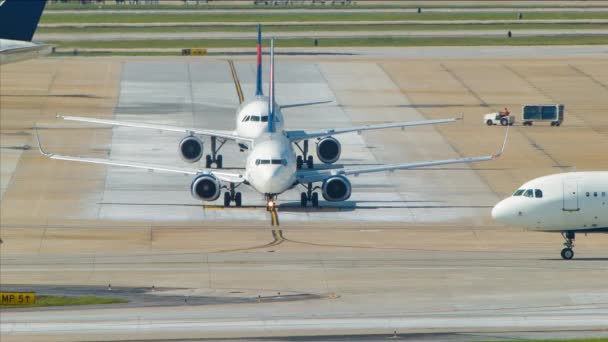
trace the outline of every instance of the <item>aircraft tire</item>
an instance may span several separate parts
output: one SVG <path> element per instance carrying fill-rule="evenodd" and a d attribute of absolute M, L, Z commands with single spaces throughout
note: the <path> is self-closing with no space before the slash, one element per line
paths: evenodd
<path fill-rule="evenodd" d="M 306 208 L 308 200 L 307 195 L 305 192 L 302 192 L 301 195 L 301 203 L 300 203 L 302 208 Z"/>
<path fill-rule="evenodd" d="M 205 168 L 209 169 L 210 168 L 211 168 L 212 163 L 212 159 L 210 155 L 206 155 L 205 164 Z"/>
<path fill-rule="evenodd" d="M 238 207 L 242 207 L 242 194 L 241 192 L 237 192 L 235 195 L 235 206 Z"/>
<path fill-rule="evenodd" d="M 312 198 L 311 200 L 313 209 L 314 208 L 319 208 L 319 199 L 318 192 L 317 194 L 316 192 L 312 194 Z"/>
<path fill-rule="evenodd" d="M 301 169 L 303 165 L 303 160 L 302 156 L 297 156 L 296 162 L 297 168 L 297 169 Z"/>
<path fill-rule="evenodd" d="M 224 207 L 230 207 L 231 199 L 230 193 L 229 192 L 225 192 L 224 195 Z"/>
<path fill-rule="evenodd" d="M 309 169 L 313 169 L 314 165 L 313 156 L 308 156 L 306 163 L 307 164 L 307 168 Z"/>
<path fill-rule="evenodd" d="M 570 248 L 563 248 L 561 252 L 561 257 L 566 260 L 570 260 L 573 258 L 574 254 L 573 250 Z"/>
<path fill-rule="evenodd" d="M 488 126 L 492 126 L 493 125 L 493 121 L 491 120 L 487 120 L 486 123 Z"/>
<path fill-rule="evenodd" d="M 222 155 L 218 155 L 216 161 L 217 170 L 218 169 L 222 169 L 223 165 L 223 157 Z"/>

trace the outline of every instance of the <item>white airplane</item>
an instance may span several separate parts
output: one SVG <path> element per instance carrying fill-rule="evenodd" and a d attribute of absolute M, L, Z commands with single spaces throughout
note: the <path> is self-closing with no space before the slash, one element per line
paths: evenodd
<path fill-rule="evenodd" d="M 314 168 L 313 156 L 309 155 L 309 140 L 316 139 L 316 150 L 318 159 L 325 164 L 333 164 L 339 160 L 341 153 L 341 144 L 334 136 L 340 134 L 370 130 L 448 123 L 454 122 L 460 119 L 446 119 L 390 123 L 319 131 L 289 130 L 284 130 L 284 119 L 281 109 L 327 103 L 333 101 L 324 101 L 281 105 L 273 104 L 274 122 L 269 123 L 269 97 L 264 95 L 262 89 L 262 48 L 261 25 L 258 26 L 256 93 L 252 99 L 244 102 L 239 82 L 235 76 L 235 83 L 241 104 L 236 113 L 236 129 L 232 131 L 227 131 L 193 128 L 179 127 L 146 123 L 131 122 L 74 116 L 57 116 L 66 120 L 129 127 L 178 132 L 187 134 L 179 144 L 179 153 L 183 160 L 190 163 L 197 163 L 203 157 L 203 142 L 198 136 L 209 136 L 211 141 L 211 154 L 206 155 L 205 168 L 210 168 L 214 164 L 220 170 L 223 165 L 223 156 L 217 154 L 227 140 L 236 141 L 242 151 L 248 149 L 252 141 L 265 135 L 271 123 L 275 130 L 284 132 L 291 142 L 296 145 L 301 154 L 296 157 L 296 165 L 299 170 L 305 164 L 310 169 Z"/>
<path fill-rule="evenodd" d="M 50 46 L 44 44 L 31 42 L 35 31 L 46 3 L 46 0 L 0 0 L 0 64 L 5 64 L 38 57 L 50 51 Z"/>
<path fill-rule="evenodd" d="M 524 184 L 510 197 L 498 203 L 492 210 L 492 218 L 504 224 L 523 227 L 533 231 L 560 232 L 565 240 L 565 248 L 560 252 L 563 259 L 572 259 L 574 255 L 573 249 L 576 232 L 583 233 L 608 233 L 608 172 L 574 172 L 550 175 L 534 179 Z"/>
<path fill-rule="evenodd" d="M 36 131 L 36 135 L 40 151 L 43 155 L 52 159 L 137 168 L 155 171 L 172 172 L 195 176 L 191 186 L 191 193 L 194 198 L 204 201 L 216 201 L 220 196 L 222 189 L 229 189 L 224 194 L 224 206 L 228 207 L 233 201 L 238 208 L 242 202 L 242 194 L 235 191 L 236 187 L 246 184 L 265 196 L 267 210 L 275 209 L 275 200 L 278 195 L 299 185 L 306 186 L 306 192 L 301 192 L 301 206 L 305 208 L 310 201 L 313 207 L 319 207 L 318 193 L 313 191 L 320 188 L 324 199 L 331 202 L 345 201 L 350 198 L 352 188 L 347 176 L 441 165 L 450 164 L 479 162 L 492 160 L 502 155 L 508 134 L 508 129 L 501 150 L 494 155 L 480 157 L 409 163 L 395 165 L 353 169 L 315 170 L 298 169 L 296 155 L 293 142 L 303 136 L 314 137 L 341 132 L 366 129 L 361 127 L 352 129 L 323 131 L 318 133 L 293 132 L 277 130 L 275 118 L 278 107 L 275 102 L 274 73 L 274 39 L 271 43 L 268 122 L 267 129 L 260 137 L 251 140 L 251 151 L 247 159 L 245 173 L 233 173 L 208 169 L 183 168 L 92 158 L 68 156 L 44 152 Z M 313 187 L 313 183 L 322 183 L 321 187 Z"/>

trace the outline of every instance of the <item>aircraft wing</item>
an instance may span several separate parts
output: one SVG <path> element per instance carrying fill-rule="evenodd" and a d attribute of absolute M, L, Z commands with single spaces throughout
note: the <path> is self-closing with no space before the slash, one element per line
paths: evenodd
<path fill-rule="evenodd" d="M 329 100 L 325 101 L 319 101 L 313 102 L 297 103 L 280 105 L 280 107 L 281 109 L 292 108 L 308 106 L 323 104 L 331 103 L 334 101 L 332 100 Z"/>
<path fill-rule="evenodd" d="M 357 169 L 348 169 L 326 170 L 314 171 L 302 170 L 298 171 L 297 180 L 300 183 L 311 183 L 323 181 L 329 177 L 339 175 L 348 176 L 352 175 L 357 176 L 361 174 L 370 173 L 410 169 L 451 164 L 470 163 L 488 161 L 496 159 L 503 155 L 508 135 L 508 127 L 500 151 L 497 153 L 492 155 L 477 157 L 471 157 L 465 158 L 430 161 L 407 163 L 374 167 Z"/>
<path fill-rule="evenodd" d="M 211 174 L 223 181 L 236 184 L 245 182 L 244 176 L 240 174 L 218 171 L 211 169 L 188 168 L 184 168 L 142 163 L 105 159 L 101 158 L 83 157 L 62 155 L 46 152 L 43 148 L 36 128 L 36 137 L 40 153 L 46 157 L 57 160 L 71 161 L 104 165 L 124 167 L 143 169 L 150 171 L 154 171 L 174 173 L 178 173 L 186 175 L 196 175 L 204 173 Z"/>
<path fill-rule="evenodd" d="M 230 140 L 252 142 L 252 139 L 238 136 L 233 131 L 219 130 L 212 130 L 196 128 L 190 128 L 166 125 L 147 123 L 124 121 L 102 119 L 73 116 L 64 116 L 58 115 L 58 117 L 68 121 L 73 121 L 93 123 L 117 126 L 149 129 L 165 131 L 177 132 L 181 133 L 199 135 L 216 137 Z"/>
<path fill-rule="evenodd" d="M 358 126 L 340 129 L 334 129 L 315 131 L 294 131 L 296 130 L 286 131 L 286 136 L 293 142 L 315 138 L 319 138 L 353 132 L 358 132 L 370 130 L 375 130 L 393 128 L 399 128 L 446 123 L 454 122 L 460 120 L 460 118 L 454 118 L 450 119 L 426 120 L 419 121 L 397 122 L 381 124 Z"/>

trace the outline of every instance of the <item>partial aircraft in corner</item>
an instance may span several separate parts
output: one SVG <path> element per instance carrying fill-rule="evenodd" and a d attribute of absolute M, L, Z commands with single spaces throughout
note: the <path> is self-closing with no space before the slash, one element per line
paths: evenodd
<path fill-rule="evenodd" d="M 65 120 L 158 130 L 178 132 L 186 134 L 179 144 L 178 150 L 183 160 L 189 163 L 195 163 L 202 159 L 203 153 L 203 142 L 200 137 L 205 135 L 211 138 L 211 154 L 206 155 L 205 162 L 205 168 L 211 168 L 213 164 L 220 170 L 223 165 L 223 157 L 218 153 L 228 139 L 236 141 L 242 151 L 247 150 L 252 141 L 266 134 L 271 124 L 274 130 L 283 132 L 286 137 L 296 146 L 300 153 L 296 158 L 296 168 L 301 169 L 304 165 L 311 170 L 314 166 L 313 156 L 309 154 L 309 140 L 316 139 L 316 153 L 319 160 L 325 164 L 335 164 L 341 156 L 341 144 L 334 136 L 351 132 L 362 132 L 360 131 L 438 124 L 455 122 L 460 119 L 446 119 L 400 122 L 316 131 L 294 130 L 284 130 L 284 117 L 281 110 L 287 108 L 292 108 L 327 103 L 333 101 L 325 101 L 279 105 L 273 102 L 273 122 L 269 122 L 270 97 L 264 95 L 262 87 L 262 42 L 261 25 L 258 25 L 256 93 L 250 100 L 244 101 L 239 82 L 235 81 L 239 96 L 240 105 L 236 113 L 236 129 L 232 131 L 226 131 L 195 128 L 179 127 L 146 123 L 121 121 L 74 116 L 58 116 Z"/>
<path fill-rule="evenodd" d="M 5 64 L 38 57 L 49 52 L 50 46 L 44 44 L 31 42 L 43 11 L 46 4 L 46 0 L 0 0 L 0 64 Z"/>
<path fill-rule="evenodd" d="M 563 259 L 572 259 L 574 255 L 573 248 L 576 233 L 608 233 L 608 172 L 600 171 L 598 172 L 577 172 L 556 174 L 537 178 L 526 183 L 516 190 L 512 196 L 498 203 L 492 210 L 492 217 L 499 222 L 510 225 L 522 227 L 533 231 L 556 232 L 561 233 L 565 240 L 561 255 Z"/>
<path fill-rule="evenodd" d="M 172 167 L 102 159 L 61 155 L 45 152 L 36 133 L 40 152 L 45 156 L 52 159 L 137 168 L 153 171 L 160 171 L 178 173 L 195 176 L 190 186 L 192 197 L 202 201 L 215 201 L 220 197 L 223 188 L 228 190 L 224 192 L 224 206 L 229 207 L 233 201 L 238 208 L 242 203 L 242 193 L 236 191 L 237 187 L 244 185 L 249 186 L 265 196 L 267 210 L 274 210 L 277 196 L 294 187 L 301 186 L 306 190 L 301 193 L 301 206 L 306 207 L 310 202 L 313 207 L 319 207 L 319 195 L 315 190 L 320 189 L 324 199 L 331 202 L 340 202 L 351 198 L 352 188 L 348 176 L 356 176 L 361 174 L 409 169 L 450 164 L 479 162 L 492 160 L 502 155 L 508 134 L 508 129 L 501 149 L 497 154 L 480 157 L 409 163 L 353 169 L 314 170 L 298 168 L 298 162 L 293 142 L 307 138 L 328 136 L 326 135 L 367 129 L 373 126 L 352 128 L 340 130 L 328 130 L 315 133 L 284 131 L 275 119 L 279 109 L 275 102 L 274 39 L 271 43 L 270 60 L 269 97 L 267 112 L 268 116 L 266 129 L 258 138 L 248 139 L 251 149 L 246 161 L 246 167 L 244 173 L 225 172 L 220 170 Z M 401 123 L 396 127 L 412 125 Z M 320 187 L 314 187 L 315 183 L 321 183 Z M 236 140 L 245 138 L 237 136 Z M 385 126 L 391 127 L 391 123 Z M 380 128 L 376 126 L 370 129 Z"/>

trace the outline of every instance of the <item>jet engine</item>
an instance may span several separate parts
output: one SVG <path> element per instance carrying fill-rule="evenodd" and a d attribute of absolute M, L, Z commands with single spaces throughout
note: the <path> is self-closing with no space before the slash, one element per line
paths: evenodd
<path fill-rule="evenodd" d="M 180 155 L 183 160 L 187 162 L 192 163 L 198 162 L 201 158 L 203 154 L 203 142 L 198 137 L 194 136 L 188 136 L 181 140 L 179 145 L 179 149 Z"/>
<path fill-rule="evenodd" d="M 191 193 L 194 198 L 204 201 L 213 201 L 219 198 L 221 191 L 221 183 L 213 175 L 209 174 L 201 174 L 196 177 L 193 181 L 191 185 Z"/>
<path fill-rule="evenodd" d="M 326 164 L 332 164 L 336 162 L 340 158 L 341 152 L 341 146 L 340 142 L 336 139 L 332 137 L 327 137 L 320 140 L 317 144 L 316 151 L 317 149 L 317 155 L 319 160 Z"/>
<path fill-rule="evenodd" d="M 322 195 L 325 200 L 332 202 L 336 202 L 343 201 L 349 199 L 351 195 L 352 187 L 350 181 L 346 177 L 340 176 L 333 176 L 324 181 L 322 188 Z"/>

